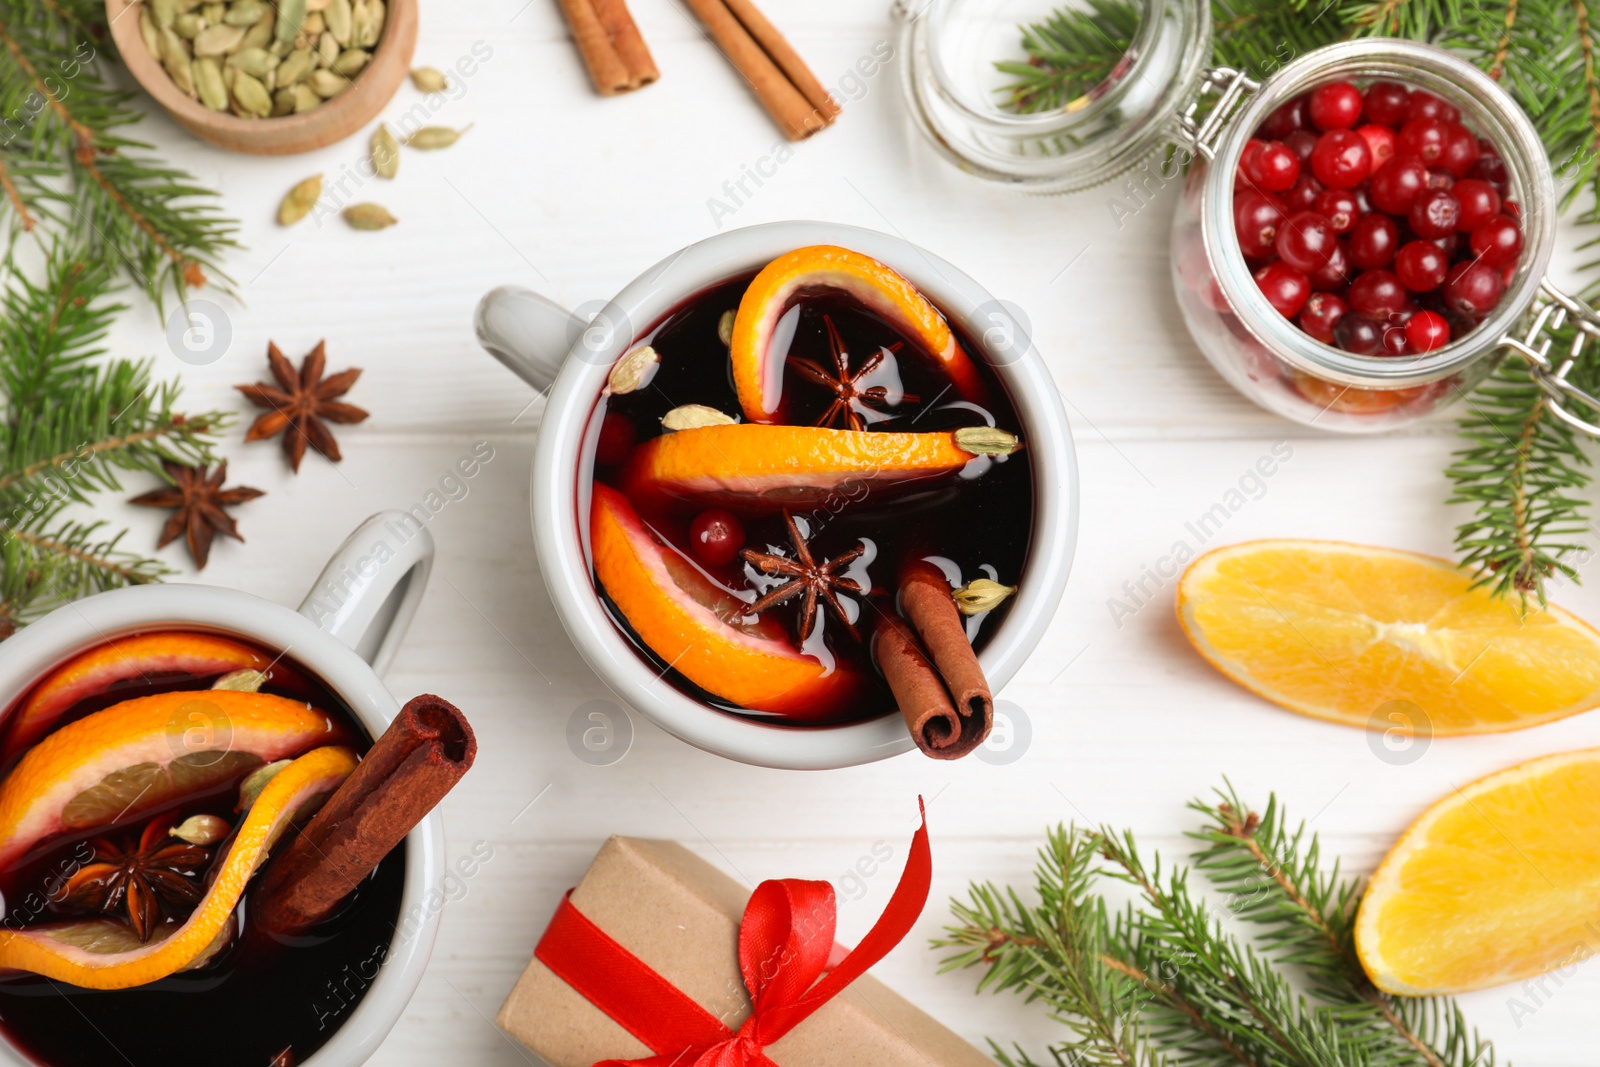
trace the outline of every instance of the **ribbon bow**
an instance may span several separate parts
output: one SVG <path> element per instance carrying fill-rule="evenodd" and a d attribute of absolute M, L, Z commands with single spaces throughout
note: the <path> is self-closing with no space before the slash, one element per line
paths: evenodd
<path fill-rule="evenodd" d="M 603 1060 L 594 1067 L 776 1067 L 764 1050 L 797 1026 L 883 958 L 907 935 L 925 905 L 931 882 L 931 853 L 923 808 L 921 825 L 914 835 L 906 867 L 886 909 L 862 941 L 830 969 L 836 921 L 835 895 L 828 882 L 791 879 L 764 881 L 755 890 L 740 922 L 739 965 L 753 1006 L 750 1015 L 735 1032 L 623 947 L 564 899 L 534 953 L 550 970 L 657 1054 L 640 1060 Z"/>

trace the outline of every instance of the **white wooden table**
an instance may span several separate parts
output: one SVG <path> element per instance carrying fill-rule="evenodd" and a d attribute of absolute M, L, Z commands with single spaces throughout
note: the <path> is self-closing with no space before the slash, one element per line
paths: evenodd
<path fill-rule="evenodd" d="M 552 0 L 427 4 L 416 62 L 444 68 L 480 57 L 433 121 L 475 128 L 448 152 L 404 154 L 399 180 L 356 188 L 365 135 L 306 157 L 262 161 L 214 151 L 156 117 L 139 131 L 224 194 L 248 248 L 229 259 L 244 302 L 227 306 L 234 341 L 217 363 L 190 367 L 168 352 L 157 315 L 139 300 L 114 335 L 119 353 L 157 356 L 158 371 L 184 379 L 188 408 L 250 411 L 230 386 L 264 377 L 267 338 L 295 359 L 326 337 L 330 369 L 366 368 L 350 399 L 374 412 L 368 424 L 338 432 L 346 460 L 336 468 L 312 454 L 292 477 L 275 443 L 244 446 L 236 428 L 226 445 L 232 479 L 269 492 L 237 511 L 247 544 L 219 541 L 204 579 L 294 605 L 343 534 L 374 510 L 424 503 L 476 441 L 489 441 L 494 457 L 429 523 L 441 554 L 430 589 L 388 681 L 399 698 L 434 690 L 464 707 L 484 741 L 477 767 L 445 805 L 451 859 L 486 841 L 494 856 L 445 911 L 432 966 L 409 1013 L 373 1062 L 386 1065 L 530 1063 L 490 1022 L 559 898 L 610 833 L 678 838 L 749 883 L 778 876 L 829 877 L 842 887 L 841 937 L 859 938 L 885 903 L 904 855 L 919 792 L 929 798 L 937 866 L 933 899 L 916 931 L 876 973 L 973 1040 L 1019 1041 L 1038 1052 L 1058 1031 L 1036 1007 L 971 993 L 976 973 L 940 975 L 929 942 L 969 879 L 1024 880 L 1046 825 L 1074 820 L 1134 827 L 1146 847 L 1182 851 L 1186 800 L 1230 778 L 1251 799 L 1276 791 L 1354 871 L 1370 871 L 1398 830 L 1448 789 L 1525 757 L 1600 743 L 1595 714 L 1512 736 L 1437 741 L 1409 766 L 1379 760 L 1363 733 L 1293 716 L 1238 690 L 1193 655 L 1172 619 L 1171 587 L 1117 626 L 1107 602 L 1189 534 L 1184 524 L 1215 503 L 1280 440 L 1293 454 L 1213 540 L 1317 535 L 1447 554 L 1456 521 L 1441 471 L 1456 440 L 1447 418 L 1402 436 L 1350 440 L 1311 433 L 1251 407 L 1211 372 L 1186 334 L 1169 287 L 1167 230 L 1172 189 L 1118 228 L 1103 191 L 1034 199 L 995 190 L 952 170 L 918 142 L 903 109 L 898 58 L 854 91 L 837 126 L 803 146 L 729 215 L 708 203 L 776 147 L 777 132 L 678 0 L 634 0 L 635 14 L 664 74 L 658 85 L 623 99 L 594 96 Z M 1082 524 L 1074 575 L 1048 637 L 1003 696 L 1027 713 L 1032 747 L 1013 765 L 939 764 L 914 755 L 847 771 L 799 774 L 746 767 L 693 750 L 635 716 L 632 752 L 612 767 L 581 763 L 565 743 L 567 720 L 584 701 L 610 698 L 555 622 L 529 538 L 527 473 L 542 404 L 476 346 L 469 318 L 482 291 L 507 282 L 531 285 L 572 306 L 608 297 L 650 263 L 718 227 L 810 217 L 893 231 L 948 258 L 1026 312 L 1070 410 L 1081 463 Z M 1600 965 L 1586 965 L 1542 995 L 1508 987 L 1464 998 L 1470 1017 L 1520 1067 L 1592 1065 Z M 882 41 L 898 42 L 886 0 L 767 0 L 767 10 L 830 86 Z M 321 169 L 334 197 L 384 202 L 402 221 L 384 233 L 356 233 L 334 218 L 284 231 L 272 221 L 278 199 L 293 182 Z M 1600 567 L 1588 565 L 1588 587 L 1556 591 L 1558 602 L 1600 619 Z M 845 874 L 881 840 L 894 851 L 890 872 L 847 884 Z M 153 546 L 162 515 L 126 508 L 134 545 Z M 423 99 L 407 85 L 387 111 L 392 119 Z"/>

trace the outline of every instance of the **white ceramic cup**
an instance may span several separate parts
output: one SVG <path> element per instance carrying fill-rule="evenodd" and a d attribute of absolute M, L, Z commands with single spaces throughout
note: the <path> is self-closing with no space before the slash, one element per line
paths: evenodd
<path fill-rule="evenodd" d="M 381 735 L 399 711 L 399 705 L 377 676 L 391 660 L 421 599 L 435 552 L 430 534 L 403 511 L 374 514 L 352 533 L 330 559 L 297 612 L 239 591 L 201 585 L 173 583 L 122 588 L 65 604 L 0 644 L 0 698 L 9 703 L 67 658 L 119 636 L 154 629 L 200 629 L 243 637 L 280 652 L 315 674 L 327 688 L 340 697 L 373 737 Z M 301 1067 L 358 1067 L 370 1058 L 400 1017 L 422 978 L 437 930 L 440 911 L 425 900 L 444 874 L 442 819 L 434 811 L 408 835 L 399 930 L 360 1005 L 339 1021 L 338 1030 Z M 0 1066 L 27 1067 L 33 1063 L 0 1039 Z"/>
<path fill-rule="evenodd" d="M 973 341 L 1005 386 L 1019 415 L 1034 474 L 1034 526 L 1028 559 L 1012 609 L 992 635 L 979 659 L 995 691 L 1007 684 L 1043 635 L 1063 593 L 1074 549 L 1078 506 L 1074 452 L 1064 408 L 1054 382 L 1017 313 L 951 264 L 900 238 L 851 226 L 797 220 L 728 231 L 684 248 L 645 272 L 590 317 L 572 313 L 531 290 L 507 286 L 486 294 L 476 312 L 477 335 L 487 350 L 536 389 L 549 392 L 533 462 L 531 506 L 535 548 L 557 615 L 588 664 L 621 699 L 671 733 L 696 746 L 743 762 L 774 767 L 812 769 L 851 766 L 911 751 L 915 745 L 898 715 L 833 726 L 784 726 L 728 714 L 685 695 L 662 679 L 617 629 L 596 595 L 585 547 L 592 449 L 580 447 L 600 422 L 592 418 L 610 367 L 641 335 L 687 298 L 723 280 L 756 270 L 791 249 L 818 244 L 840 245 L 874 257 L 907 277 Z"/>

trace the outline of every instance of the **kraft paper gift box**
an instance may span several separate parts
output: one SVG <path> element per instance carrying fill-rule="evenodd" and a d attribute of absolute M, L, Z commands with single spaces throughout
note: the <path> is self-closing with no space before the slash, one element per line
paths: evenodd
<path fill-rule="evenodd" d="M 741 920 L 750 894 L 738 883 L 676 842 L 613 837 L 603 847 L 569 900 L 574 908 L 665 980 L 734 1031 L 748 1016 L 752 1006 L 740 971 L 738 945 Z M 993 1061 L 937 1021 L 866 974 L 763 1051 L 779 1067 L 993 1067 Z M 588 1067 L 600 1061 L 642 1059 L 653 1055 L 648 1047 L 535 957 L 498 1013 L 498 1025 L 555 1067 Z"/>

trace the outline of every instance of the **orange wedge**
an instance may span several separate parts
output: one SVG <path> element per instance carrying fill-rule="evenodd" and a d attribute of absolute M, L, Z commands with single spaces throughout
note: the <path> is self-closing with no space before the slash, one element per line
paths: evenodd
<path fill-rule="evenodd" d="M 1373 875 L 1358 913 L 1355 934 L 1357 953 L 1375 985 L 1388 992 L 1409 995 L 1453 994 L 1523 979 L 1578 962 L 1594 951 L 1595 918 L 1600 912 L 1600 748 L 1533 759 L 1468 784 L 1434 804 L 1409 828 Z"/>
<path fill-rule="evenodd" d="M 328 716 L 303 702 L 263 693 L 212 690 L 164 693 L 125 701 L 63 727 L 30 750 L 0 785 L 0 867 L 15 861 L 38 843 L 58 833 L 104 827 L 238 777 L 264 763 L 299 754 L 328 739 L 334 727 Z"/>
<path fill-rule="evenodd" d="M 302 810 L 336 788 L 354 769 L 358 761 L 348 749 L 325 746 L 298 758 L 268 782 L 242 822 L 204 897 L 186 922 L 158 940 L 136 946 L 104 920 L 36 927 L 20 930 L 0 929 L 0 968 L 27 971 L 80 987 L 111 990 L 146 985 L 184 969 L 208 953 L 226 932 L 246 885 L 282 833 Z"/>
<path fill-rule="evenodd" d="M 822 245 L 797 249 L 772 260 L 747 287 L 736 313 L 730 347 L 734 385 L 745 416 L 752 423 L 781 422 L 783 374 L 788 342 L 773 345 L 785 313 L 806 290 L 827 289 L 844 293 L 878 315 L 944 368 L 959 395 L 972 399 L 984 395 L 976 369 L 942 315 L 908 280 L 878 260 L 841 247 Z"/>
<path fill-rule="evenodd" d="M 247 668 L 266 672 L 272 661 L 259 651 L 240 642 L 216 635 L 189 631 L 170 631 L 119 638 L 100 645 L 64 663 L 38 685 L 17 711 L 6 743 L 9 753 L 25 749 L 47 733 L 63 713 L 82 700 L 108 690 L 118 682 L 177 674 L 204 678 Z"/>
<path fill-rule="evenodd" d="M 1600 706 L 1600 633 L 1567 612 L 1530 606 L 1525 615 L 1518 599 L 1495 599 L 1468 574 L 1444 560 L 1401 551 L 1332 542 L 1269 539 L 1216 549 L 1194 561 L 1179 581 L 1178 617 L 1190 641 L 1211 664 L 1247 689 L 1292 711 L 1353 726 L 1390 728 L 1394 708 L 1432 735 L 1458 735 L 1522 729 Z"/>
<path fill-rule="evenodd" d="M 621 480 L 630 498 L 653 502 L 680 499 L 744 510 L 818 507 L 842 495 L 857 500 L 861 495 L 920 487 L 930 479 L 956 475 L 980 457 L 957 446 L 955 432 L 896 433 L 743 423 L 695 428 L 663 434 L 634 449 Z"/>
<path fill-rule="evenodd" d="M 856 697 L 865 681 L 855 671 L 824 662 L 794 647 L 781 625 L 771 620 L 742 621 L 746 603 L 715 583 L 690 560 L 647 528 L 622 493 L 597 483 L 592 507 L 591 537 L 596 575 L 607 594 L 643 642 L 654 652 L 693 683 L 720 698 L 743 707 L 796 719 L 812 718 Z"/>

